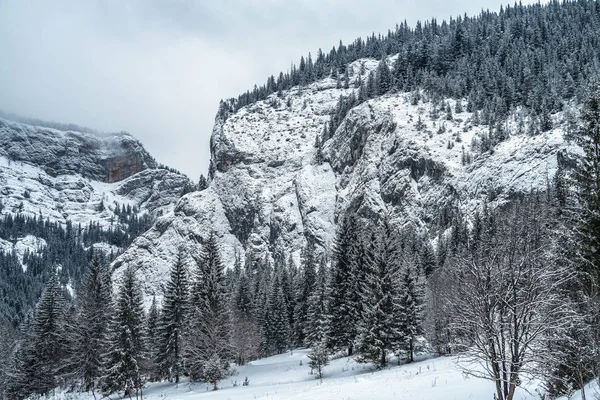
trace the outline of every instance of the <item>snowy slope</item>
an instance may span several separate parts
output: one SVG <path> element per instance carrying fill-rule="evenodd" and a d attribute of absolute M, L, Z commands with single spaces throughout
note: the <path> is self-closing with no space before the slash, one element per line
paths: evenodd
<path fill-rule="evenodd" d="M 307 350 L 297 350 L 293 352 L 255 361 L 245 366 L 237 367 L 234 375 L 219 383 L 220 390 L 214 391 L 205 384 L 191 384 L 184 382 L 177 385 L 167 382 L 150 384 L 144 391 L 144 398 L 149 400 L 170 399 L 176 400 L 197 399 L 230 400 L 264 399 L 273 400 L 283 399 L 296 400 L 386 400 L 390 399 L 451 400 L 475 400 L 492 399 L 495 387 L 493 382 L 464 375 L 455 357 L 434 358 L 399 366 L 393 366 L 381 371 L 373 371 L 368 365 L 356 363 L 353 359 L 347 358 L 334 359 L 329 366 L 325 367 L 323 381 L 316 380 L 314 375 L 309 374 Z M 519 400 L 539 399 L 537 382 L 528 382 L 516 391 L 514 399 Z M 81 395 L 65 393 L 60 393 L 50 399 L 59 400 L 91 399 L 92 395 Z M 249 383 L 248 387 L 241 384 L 247 376 Z M 571 398 L 579 400 L 579 394 L 577 393 Z M 587 391 L 588 396 L 594 392 L 592 388 Z M 110 399 L 119 398 L 115 393 Z"/>
<path fill-rule="evenodd" d="M 140 207 L 141 211 L 156 214 L 166 213 L 172 210 L 173 205 L 183 192 L 183 187 L 187 181 L 187 177 L 157 167 L 156 163 L 139 142 L 127 133 L 113 134 L 103 136 L 87 133 L 64 131 L 18 123 L 0 118 L 0 214 L 15 213 L 42 216 L 53 221 L 64 222 L 69 219 L 75 224 L 97 221 L 106 226 L 114 216 L 113 210 L 115 203 Z"/>
<path fill-rule="evenodd" d="M 39 217 L 64 224 L 69 220 L 76 226 L 80 224 L 84 226 L 94 222 L 106 228 L 119 219 L 115 215 L 115 206 L 137 206 L 140 213 L 149 213 L 156 216 L 171 212 L 176 202 L 181 196 L 188 177 L 158 168 L 154 160 L 137 140 L 125 133 L 102 136 L 92 134 L 37 127 L 0 119 L 0 215 L 19 214 Z M 24 250 L 36 251 L 45 245 L 42 239 L 29 236 L 25 238 L 0 238 L 0 251 L 11 252 L 16 251 L 22 261 Z M 119 250 L 104 244 L 98 244 L 94 247 L 104 248 L 107 252 Z"/>
<path fill-rule="evenodd" d="M 537 136 L 520 133 L 517 114 L 506 123 L 509 139 L 496 147 L 495 152 L 481 154 L 472 146 L 489 128 L 471 123 L 472 114 L 465 112 L 455 114 L 452 121 L 446 120 L 444 111 L 434 120 L 431 116 L 431 102 L 410 103 L 410 94 L 390 94 L 370 100 L 352 109 L 323 148 L 324 163 L 316 163 L 315 137 L 321 134 L 340 97 L 351 95 L 363 64 L 363 81 L 378 62 L 367 58 L 350 64 L 350 89 L 336 88 L 336 82 L 328 78 L 304 87 L 297 87 L 241 109 L 225 119 L 217 117 L 211 140 L 211 182 L 207 190 L 185 196 L 177 204 L 173 212 L 160 219 L 153 228 L 137 240 L 114 264 L 118 276 L 127 264 L 137 268 L 147 294 L 158 294 L 178 251 L 195 252 L 213 230 L 219 238 L 225 263 L 231 267 L 237 251 L 243 259 L 247 253 L 292 254 L 298 261 L 300 250 L 308 238 L 316 240 L 319 252 L 331 248 L 337 218 L 349 209 L 372 221 L 385 212 L 390 213 L 394 224 L 412 223 L 424 232 L 433 229 L 441 209 L 459 211 L 468 216 L 494 191 L 493 204 L 502 203 L 516 193 L 533 189 L 544 189 L 557 168 L 557 153 L 569 146 L 563 139 L 563 115 L 553 115 L 555 129 Z M 462 165 L 463 146 L 475 159 L 470 165 Z M 416 127 L 419 116 L 426 125 L 422 130 Z M 448 100 L 453 110 L 456 101 Z M 446 129 L 438 134 L 440 126 Z"/>

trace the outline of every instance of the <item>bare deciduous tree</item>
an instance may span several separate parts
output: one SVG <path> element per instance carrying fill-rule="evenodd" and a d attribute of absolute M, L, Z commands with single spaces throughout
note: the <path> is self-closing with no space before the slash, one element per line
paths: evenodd
<path fill-rule="evenodd" d="M 495 381 L 497 400 L 511 400 L 523 378 L 537 375 L 546 347 L 543 343 L 547 333 L 569 322 L 567 315 L 563 310 L 562 292 L 565 282 L 569 277 L 567 271 L 550 262 L 545 244 L 546 236 L 535 207 L 527 207 L 526 211 L 516 207 L 513 216 L 505 222 L 499 224 L 483 250 L 459 260 L 456 279 L 458 290 L 453 328 L 460 341 L 457 348 L 462 351 L 461 364 L 467 374 Z"/>

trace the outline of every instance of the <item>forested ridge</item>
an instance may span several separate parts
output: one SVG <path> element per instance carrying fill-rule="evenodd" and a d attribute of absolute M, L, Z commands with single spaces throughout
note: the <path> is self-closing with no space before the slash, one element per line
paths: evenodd
<path fill-rule="evenodd" d="M 110 262 L 138 236 L 151 226 L 153 219 L 149 214 L 139 214 L 138 207 L 124 206 L 116 204 L 115 209 L 116 217 L 112 227 L 104 228 L 97 223 L 90 222 L 87 226 L 74 226 L 70 220 L 64 224 L 53 222 L 40 216 L 29 216 L 21 214 L 4 214 L 0 220 L 0 239 L 14 244 L 20 239 L 29 235 L 45 240 L 45 245 L 38 249 L 26 249 L 21 257 L 14 251 L 0 251 L 0 318 L 4 318 L 15 327 L 24 320 L 26 315 L 34 306 L 41 294 L 44 285 L 58 266 L 58 279 L 64 285 L 70 284 L 73 288 L 79 284 L 94 253 L 94 244 L 100 243 L 113 247 L 106 255 L 102 250 L 95 251 L 104 262 Z"/>

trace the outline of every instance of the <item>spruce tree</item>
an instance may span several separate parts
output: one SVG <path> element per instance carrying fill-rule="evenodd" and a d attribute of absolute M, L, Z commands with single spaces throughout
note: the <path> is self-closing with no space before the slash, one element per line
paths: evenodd
<path fill-rule="evenodd" d="M 186 333 L 185 341 L 184 360 L 186 370 L 192 380 L 199 380 L 206 379 L 203 371 L 206 364 L 216 359 L 221 360 L 224 374 L 228 368 L 228 361 L 231 356 L 231 348 L 230 335 L 231 331 L 230 320 L 225 294 L 224 269 L 221 259 L 219 246 L 215 234 L 211 234 L 205 245 L 199 260 L 193 290 L 192 297 L 190 326 Z"/>
<path fill-rule="evenodd" d="M 160 348 L 157 361 L 160 366 L 160 369 L 168 379 L 174 378 L 175 382 L 179 383 L 179 378 L 182 372 L 182 337 L 188 309 L 188 290 L 189 292 L 187 273 L 183 260 L 182 254 L 180 252 L 177 259 L 171 270 L 169 280 L 167 283 L 164 296 L 162 312 L 159 326 Z"/>
<path fill-rule="evenodd" d="M 155 296 L 153 296 L 146 323 L 146 347 L 148 350 L 148 355 L 150 367 L 150 380 L 153 381 L 159 380 L 164 374 L 160 371 L 160 367 L 157 361 L 160 347 L 159 333 L 160 313 Z"/>
<path fill-rule="evenodd" d="M 58 386 L 58 372 L 65 358 L 66 345 L 64 332 L 65 308 L 65 300 L 55 271 L 51 276 L 33 314 L 28 317 L 21 330 L 21 339 L 14 354 L 13 360 L 9 368 L 8 376 L 9 384 L 7 390 L 9 398 L 21 399 L 34 395 L 46 395 Z"/>
<path fill-rule="evenodd" d="M 336 351 L 346 347 L 349 357 L 353 354 L 354 341 L 357 334 L 357 325 L 359 318 L 358 312 L 357 283 L 357 277 L 353 268 L 357 258 L 355 249 L 358 241 L 355 219 L 354 215 L 349 215 L 343 220 L 336 237 L 334 245 L 329 292 L 329 315 L 327 339 L 328 348 Z"/>
<path fill-rule="evenodd" d="M 392 76 L 386 61 L 386 57 L 383 57 L 377 67 L 375 80 L 376 92 L 377 95 L 382 95 L 386 93 L 391 89 L 392 85 Z"/>
<path fill-rule="evenodd" d="M 309 346 L 313 346 L 326 343 L 328 327 L 328 296 L 327 284 L 328 282 L 326 260 L 322 255 L 320 263 L 314 290 L 309 300 L 307 324 L 308 327 L 305 339 L 305 345 Z"/>
<path fill-rule="evenodd" d="M 30 382 L 34 387 L 34 393 L 45 394 L 57 387 L 57 371 L 64 361 L 65 351 L 65 333 L 64 329 L 65 309 L 65 301 L 62 288 L 59 283 L 57 274 L 53 273 L 37 305 L 33 326 L 34 354 L 35 359 L 34 372 Z"/>
<path fill-rule="evenodd" d="M 290 328 L 282 282 L 280 273 L 275 276 L 272 283 L 268 299 L 265 317 L 265 350 L 266 354 L 279 354 L 286 350 L 289 344 Z"/>
<path fill-rule="evenodd" d="M 393 235 L 388 221 L 385 219 L 377 235 L 372 232 L 369 250 L 373 255 L 373 261 L 367 270 L 363 300 L 365 306 L 360 328 L 359 362 L 372 362 L 379 368 L 384 368 L 387 364 L 387 354 L 399 339 L 400 333 L 398 324 L 394 314 L 397 293 L 395 286 L 398 253 L 395 246 L 396 240 Z"/>
<path fill-rule="evenodd" d="M 112 281 L 109 267 L 101 263 L 98 257 L 94 257 L 90 265 L 81 288 L 78 292 L 76 304 L 77 312 L 73 326 L 69 329 L 72 336 L 69 345 L 69 358 L 67 362 L 71 377 L 81 381 L 83 391 L 95 391 L 97 379 L 101 377 L 103 372 L 103 358 L 107 351 L 108 329 L 111 320 L 112 304 Z"/>
<path fill-rule="evenodd" d="M 307 328 L 309 300 L 315 288 L 316 275 L 315 254 L 315 248 L 312 240 L 308 240 L 307 245 L 303 250 L 302 259 L 302 266 L 301 277 L 298 288 L 294 313 L 295 317 L 294 334 L 295 343 L 299 346 L 303 345 L 307 332 Z"/>
<path fill-rule="evenodd" d="M 143 375 L 147 361 L 145 343 L 145 317 L 143 305 L 143 296 L 133 268 L 128 267 L 124 272 L 119 289 L 109 336 L 109 351 L 105 359 L 105 373 L 102 379 L 103 392 L 107 395 L 122 390 L 135 390 L 137 396 L 144 386 Z"/>
<path fill-rule="evenodd" d="M 576 247 L 576 257 L 575 261 L 584 290 L 590 295 L 600 292 L 600 246 L 597 245 L 600 241 L 600 93 L 597 86 L 593 86 L 585 103 L 581 115 L 582 124 L 575 138 L 576 143 L 582 148 L 583 154 L 573 175 L 578 203 L 574 224 L 572 245 Z"/>
<path fill-rule="evenodd" d="M 418 276 L 414 269 L 408 266 L 405 269 L 402 280 L 401 291 L 397 305 L 397 320 L 400 321 L 400 332 L 399 336 L 400 340 L 396 342 L 402 350 L 405 350 L 408 356 L 408 362 L 414 362 L 414 348 L 417 337 L 423 334 L 424 307 L 423 276 Z"/>
<path fill-rule="evenodd" d="M 201 174 L 198 183 L 198 191 L 202 191 L 206 189 L 208 186 L 208 182 L 203 174 Z"/>

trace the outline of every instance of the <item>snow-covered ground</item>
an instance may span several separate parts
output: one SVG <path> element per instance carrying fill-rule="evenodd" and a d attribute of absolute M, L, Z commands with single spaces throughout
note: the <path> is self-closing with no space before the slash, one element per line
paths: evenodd
<path fill-rule="evenodd" d="M 375 399 L 379 400 L 396 399 L 442 400 L 492 400 L 494 393 L 494 386 L 493 382 L 468 376 L 459 368 L 455 357 L 445 357 L 425 359 L 417 362 L 398 366 L 394 365 L 382 371 L 375 371 L 368 365 L 356 363 L 353 359 L 345 357 L 334 360 L 325 369 L 322 383 L 309 373 L 310 369 L 307 365 L 308 350 L 297 350 L 293 352 L 255 361 L 243 367 L 237 367 L 234 375 L 219 383 L 220 390 L 212 391 L 211 385 L 182 383 L 158 383 L 150 384 L 144 391 L 144 399 L 152 400 L 199 399 L 224 400 L 246 399 L 339 400 Z M 533 382 L 517 390 L 514 400 L 528 400 L 539 399 L 536 383 Z M 53 399 L 85 399 L 89 397 L 61 393 Z M 593 398 L 596 387 L 587 389 L 588 398 Z M 241 384 L 247 376 L 249 383 L 248 387 Z M 576 394 L 570 399 L 579 400 L 580 396 Z M 118 395 L 113 395 L 110 399 L 118 399 Z"/>

